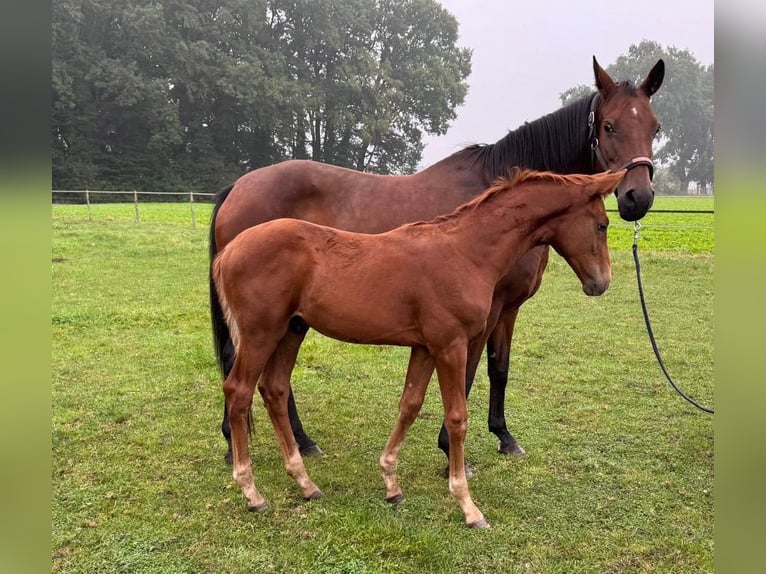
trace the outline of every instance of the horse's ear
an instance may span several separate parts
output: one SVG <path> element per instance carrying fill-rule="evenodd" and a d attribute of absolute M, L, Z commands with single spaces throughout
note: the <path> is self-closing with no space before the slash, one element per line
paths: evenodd
<path fill-rule="evenodd" d="M 616 84 L 606 71 L 599 65 L 594 54 L 593 59 L 593 65 L 595 80 L 595 84 L 600 93 L 605 96 L 614 89 L 616 88 Z"/>
<path fill-rule="evenodd" d="M 640 89 L 644 91 L 647 97 L 651 97 L 655 93 L 656 93 L 662 84 L 664 78 L 665 70 L 664 60 L 660 59 L 658 61 L 641 84 Z"/>

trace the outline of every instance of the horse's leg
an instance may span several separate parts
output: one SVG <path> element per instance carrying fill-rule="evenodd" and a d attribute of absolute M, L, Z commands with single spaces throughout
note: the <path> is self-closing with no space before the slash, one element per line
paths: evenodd
<path fill-rule="evenodd" d="M 458 501 L 465 515 L 466 523 L 469 527 L 485 528 L 489 526 L 483 515 L 473 502 L 469 492 L 464 463 L 464 443 L 467 427 L 467 410 L 465 392 L 465 383 L 467 348 L 465 343 L 455 343 L 435 356 L 435 362 L 444 409 L 444 420 L 449 436 L 449 490 Z"/>
<path fill-rule="evenodd" d="M 498 453 L 505 454 L 523 455 L 525 452 L 507 428 L 505 417 L 505 396 L 508 379 L 511 346 L 514 327 L 519 311 L 518 306 L 505 311 L 498 321 L 487 342 L 488 372 L 490 387 L 488 422 L 489 431 L 495 434 L 500 441 L 498 448 Z"/>
<path fill-rule="evenodd" d="M 379 464 L 383 477 L 386 489 L 386 500 L 391 503 L 400 503 L 404 498 L 396 476 L 399 453 L 404 439 L 409 428 L 419 412 L 422 405 L 427 387 L 434 369 L 434 363 L 428 351 L 422 347 L 412 347 L 403 393 L 399 405 L 399 417 L 383 451 L 379 460 Z"/>
<path fill-rule="evenodd" d="M 290 378 L 303 337 L 300 333 L 288 332 L 278 345 L 267 364 L 259 383 L 258 388 L 272 422 L 284 461 L 286 471 L 298 484 L 302 490 L 304 499 L 309 500 L 320 498 L 322 493 L 309 477 L 306 470 L 288 418 L 288 396 L 290 388 Z"/>
<path fill-rule="evenodd" d="M 240 487 L 247 501 L 249 510 L 259 512 L 267 508 L 268 504 L 255 487 L 248 447 L 248 436 L 251 406 L 255 386 L 273 348 L 272 345 L 253 345 L 245 347 L 247 357 L 237 357 L 224 383 L 223 387 L 231 433 L 231 443 L 233 454 L 233 479 Z"/>
<path fill-rule="evenodd" d="M 316 443 L 304 430 L 298 414 L 292 388 L 290 385 L 288 397 L 288 415 L 293 434 L 297 443 L 302 456 L 321 456 L 323 452 Z M 302 343 L 309 328 L 307 324 L 299 317 L 293 317 L 290 322 L 289 328 L 296 343 L 296 357 L 299 348 Z M 293 357 L 293 363 L 292 370 L 295 360 Z"/>
<path fill-rule="evenodd" d="M 230 419 L 226 401 L 224 401 L 223 416 L 221 426 L 221 431 L 227 443 L 227 451 L 224 457 L 226 463 L 232 464 L 233 458 Z M 228 378 L 233 366 L 235 357 L 235 351 L 231 339 L 227 339 L 221 356 L 223 368 L 224 381 Z"/>

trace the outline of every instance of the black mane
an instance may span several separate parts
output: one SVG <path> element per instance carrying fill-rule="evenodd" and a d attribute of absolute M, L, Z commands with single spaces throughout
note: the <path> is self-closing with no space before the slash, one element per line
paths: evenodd
<path fill-rule="evenodd" d="M 480 164 L 488 181 L 508 174 L 509 168 L 514 166 L 543 171 L 552 171 L 560 173 L 591 173 L 590 150 L 588 146 L 588 116 L 593 93 L 534 121 L 525 123 L 493 144 L 478 144 L 469 146 L 456 153 Z"/>

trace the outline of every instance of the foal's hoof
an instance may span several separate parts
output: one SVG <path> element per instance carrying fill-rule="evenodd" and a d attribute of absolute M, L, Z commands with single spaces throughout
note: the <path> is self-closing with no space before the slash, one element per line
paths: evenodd
<path fill-rule="evenodd" d="M 500 443 L 498 447 L 498 451 L 500 454 L 521 456 L 526 452 L 518 443 L 514 442 L 512 443 L 508 443 L 506 444 Z"/>
<path fill-rule="evenodd" d="M 248 511 L 257 513 L 261 513 L 265 511 L 270 508 L 269 507 L 268 502 L 264 502 L 258 505 L 256 505 L 252 506 L 248 505 Z"/>
<path fill-rule="evenodd" d="M 387 502 L 393 505 L 396 505 L 400 503 L 405 500 L 404 494 L 400 493 L 390 497 L 385 498 Z"/>
<path fill-rule="evenodd" d="M 324 455 L 323 451 L 315 444 L 308 446 L 304 448 L 299 449 L 300 453 L 303 457 L 316 457 Z"/>
<path fill-rule="evenodd" d="M 317 489 L 317 490 L 308 495 L 303 497 L 305 501 L 311 501 L 319 499 L 323 497 L 323 494 L 321 490 Z"/>
<path fill-rule="evenodd" d="M 490 528 L 490 524 L 488 522 L 485 518 L 481 518 L 481 519 L 475 522 L 471 523 L 467 523 L 468 528 L 481 529 L 485 529 Z"/>
<path fill-rule="evenodd" d="M 469 464 L 468 463 L 464 463 L 464 470 L 466 478 L 466 480 L 469 480 L 473 478 L 473 472 Z M 449 478 L 449 466 L 447 466 L 443 474 L 444 479 L 445 478 Z"/>

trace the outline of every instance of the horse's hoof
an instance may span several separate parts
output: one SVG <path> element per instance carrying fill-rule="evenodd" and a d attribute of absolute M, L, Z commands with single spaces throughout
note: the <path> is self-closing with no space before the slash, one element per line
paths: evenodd
<path fill-rule="evenodd" d="M 467 525 L 469 528 L 480 529 L 485 529 L 490 528 L 490 524 L 488 522 L 485 518 L 481 518 L 481 519 L 472 523 L 468 523 Z"/>
<path fill-rule="evenodd" d="M 268 502 L 264 502 L 258 505 L 248 505 L 248 511 L 257 513 L 261 513 L 265 511 L 269 508 Z"/>
<path fill-rule="evenodd" d="M 525 450 L 518 443 L 515 442 L 508 444 L 499 443 L 498 450 L 500 454 L 521 456 L 525 454 Z"/>
<path fill-rule="evenodd" d="M 233 464 L 233 455 L 231 450 L 224 455 L 224 459 L 226 464 L 231 465 Z"/>
<path fill-rule="evenodd" d="M 464 463 L 464 469 L 466 480 L 469 480 L 473 478 L 473 473 L 472 469 L 468 463 Z M 449 466 L 447 466 L 443 474 L 444 479 L 445 478 L 449 478 Z"/>
<path fill-rule="evenodd" d="M 323 497 L 323 494 L 321 490 L 318 489 L 313 492 L 307 496 L 303 497 L 305 501 L 311 501 L 319 499 Z"/>
<path fill-rule="evenodd" d="M 304 457 L 316 457 L 324 455 L 323 451 L 315 444 L 313 444 L 301 449 L 300 450 L 300 454 Z"/>
<path fill-rule="evenodd" d="M 393 505 L 396 505 L 400 503 L 405 500 L 404 494 L 400 493 L 390 497 L 385 498 L 387 502 Z"/>

